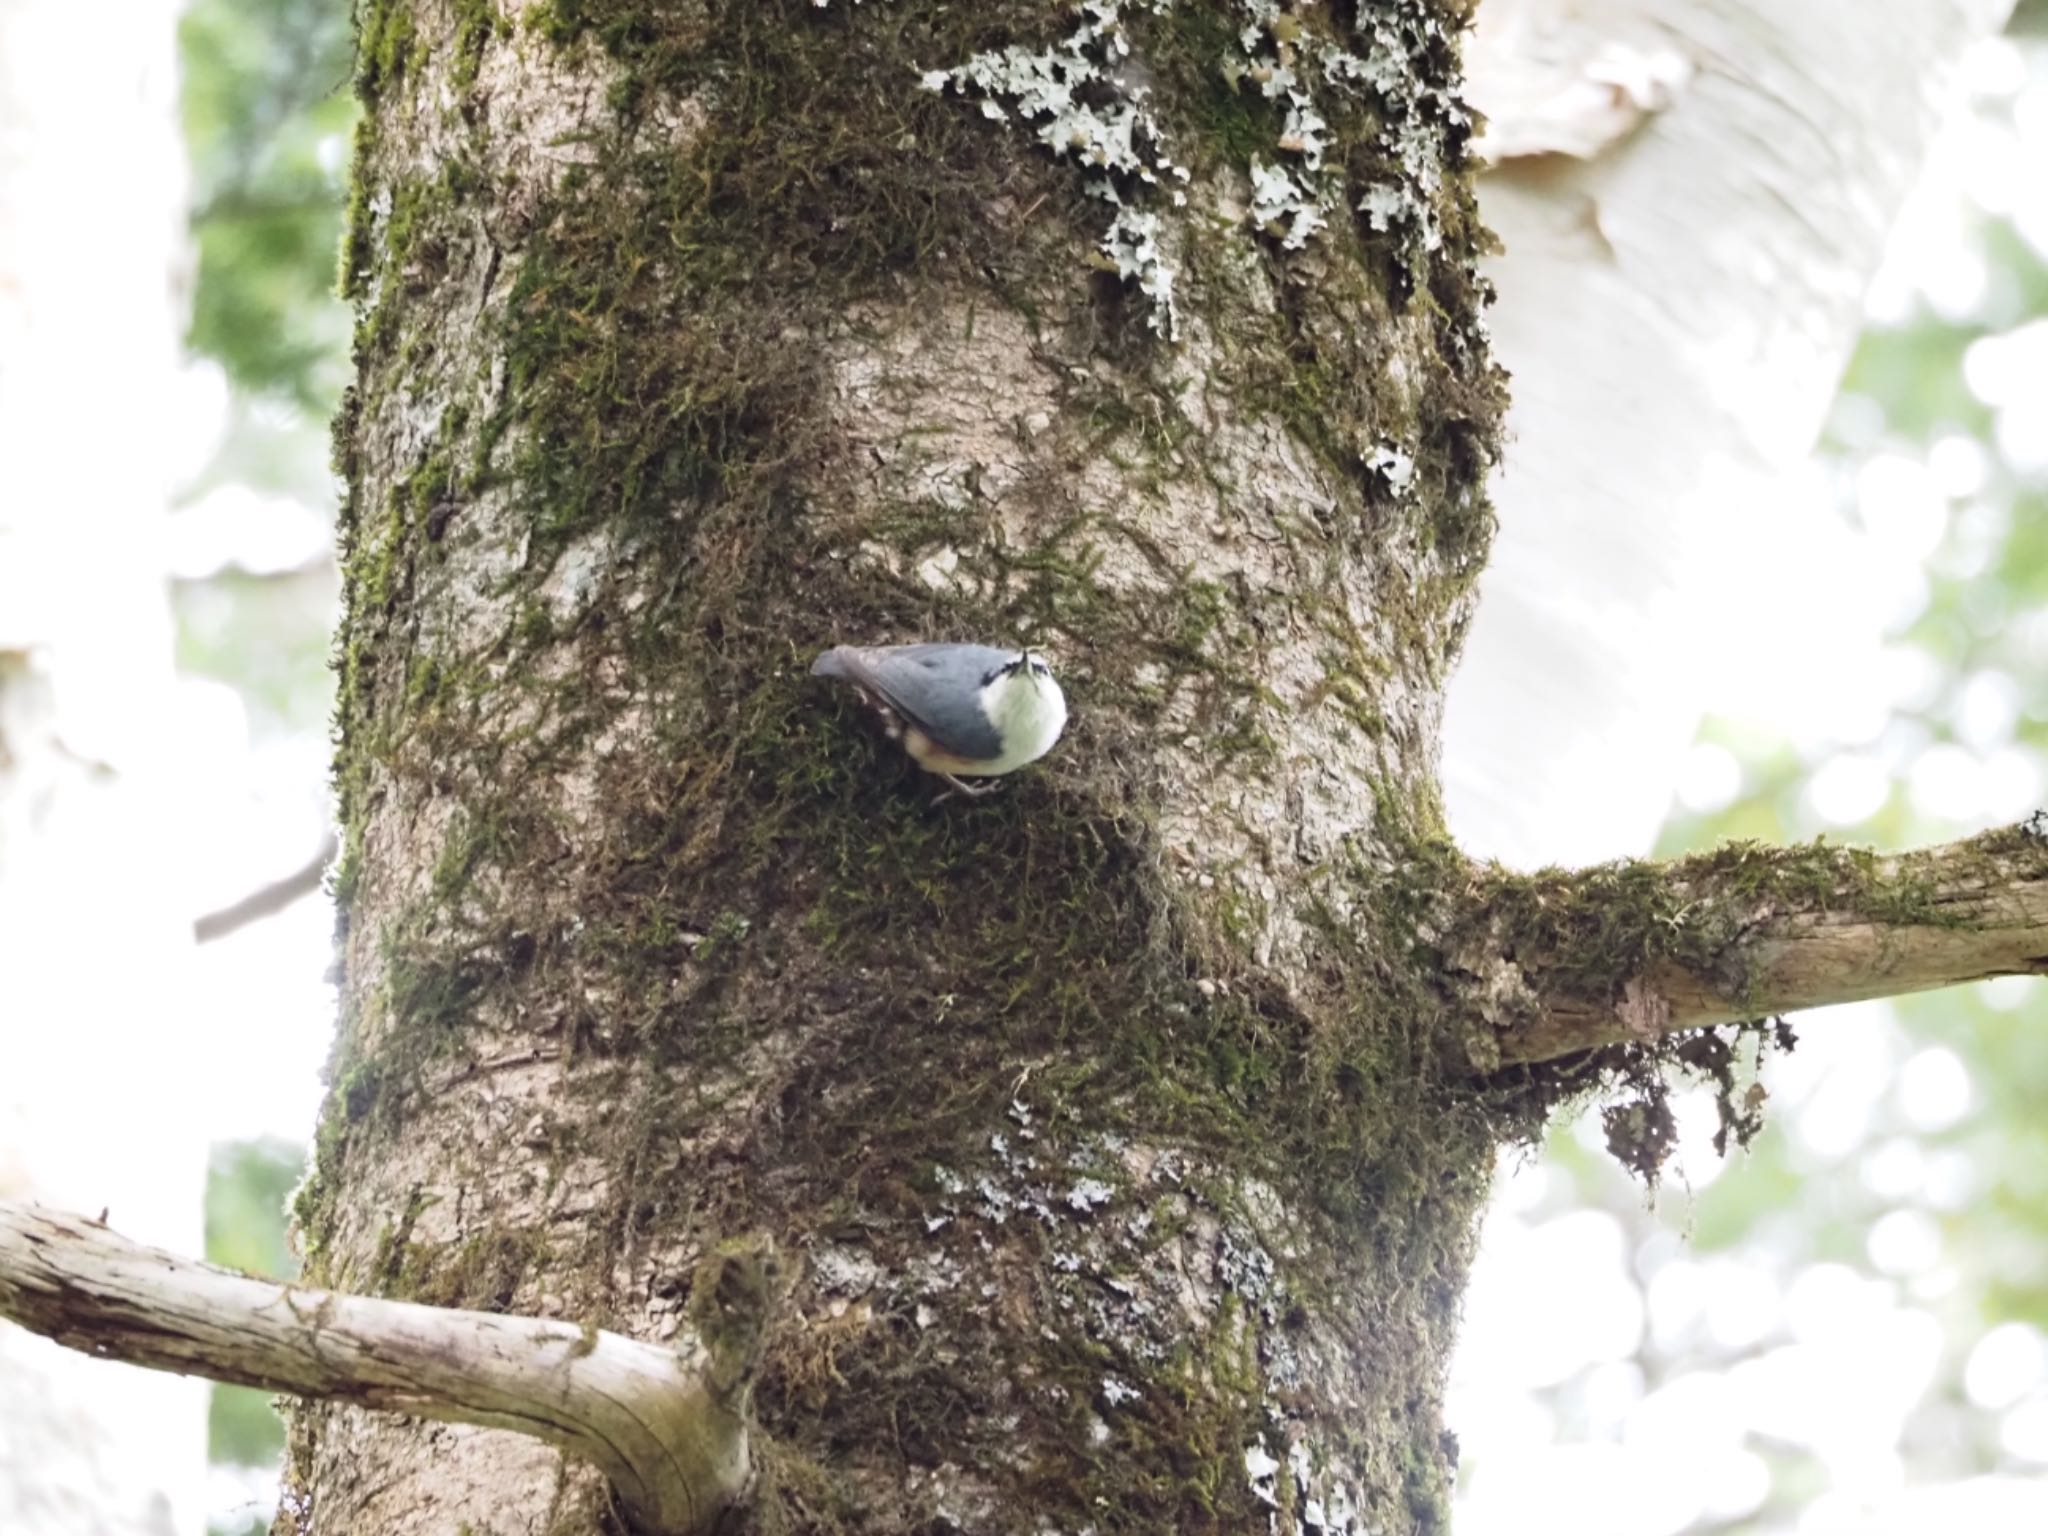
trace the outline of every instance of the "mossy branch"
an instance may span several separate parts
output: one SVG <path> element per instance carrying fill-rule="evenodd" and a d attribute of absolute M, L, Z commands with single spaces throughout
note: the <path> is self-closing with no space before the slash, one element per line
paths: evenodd
<path fill-rule="evenodd" d="M 2038 815 L 2020 826 L 1896 857 L 1818 844 L 1781 849 L 1741 843 L 1673 863 L 1625 862 L 1582 871 L 1481 875 L 1462 896 L 1445 945 L 1450 972 L 1480 1021 L 1467 1051 L 1476 1067 L 1538 1062 L 1593 1048 L 1826 1005 L 1902 994 L 2006 975 L 2048 975 L 2048 822 Z"/>
<path fill-rule="evenodd" d="M 676 1348 L 652 1345 L 574 1323 L 431 1307 L 255 1279 L 129 1241 L 101 1223 L 15 1201 L 0 1201 L 0 1314 L 72 1348 L 106 1358 L 309 1398 L 335 1399 L 398 1413 L 520 1431 L 587 1458 L 604 1471 L 636 1528 L 650 1536 L 691 1536 L 713 1530 L 752 1480 L 747 1407 L 773 1287 L 773 1256 L 761 1248 L 721 1252 L 701 1266 L 692 1312 L 699 1331 Z"/>

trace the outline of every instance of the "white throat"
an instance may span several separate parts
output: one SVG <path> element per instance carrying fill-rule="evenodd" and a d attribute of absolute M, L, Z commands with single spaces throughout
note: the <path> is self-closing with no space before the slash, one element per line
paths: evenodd
<path fill-rule="evenodd" d="M 1007 773 L 1044 755 L 1060 737 L 1068 715 L 1063 694 L 1056 680 L 1048 675 L 1031 675 L 1028 666 L 999 676 L 981 691 L 980 705 L 1005 744 L 1003 754 L 983 771 L 992 774 Z"/>

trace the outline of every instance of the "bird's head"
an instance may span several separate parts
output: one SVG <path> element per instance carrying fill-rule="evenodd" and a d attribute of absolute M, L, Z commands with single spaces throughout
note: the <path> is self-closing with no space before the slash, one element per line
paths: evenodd
<path fill-rule="evenodd" d="M 987 688 L 1006 680 L 1026 680 L 1038 689 L 1051 680 L 1051 670 L 1044 658 L 1025 649 L 1013 658 L 990 671 L 983 679 L 982 687 Z"/>

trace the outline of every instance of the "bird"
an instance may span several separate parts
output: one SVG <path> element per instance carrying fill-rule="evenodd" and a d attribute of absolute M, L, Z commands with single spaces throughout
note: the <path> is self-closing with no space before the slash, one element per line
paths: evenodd
<path fill-rule="evenodd" d="M 1038 760 L 1059 740 L 1068 717 L 1064 695 L 1044 658 L 1029 651 L 960 643 L 920 643 L 873 647 L 837 645 L 817 656 L 811 674 L 849 682 L 882 717 L 890 734 L 922 769 L 939 777 L 965 796 L 977 797 L 999 787 L 993 784 L 969 785 L 963 778 L 995 778 Z"/>

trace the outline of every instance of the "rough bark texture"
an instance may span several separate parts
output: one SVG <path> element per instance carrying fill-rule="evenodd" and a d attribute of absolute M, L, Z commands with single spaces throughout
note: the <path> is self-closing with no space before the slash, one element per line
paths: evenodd
<path fill-rule="evenodd" d="M 1782 849 L 1737 843 L 1671 863 L 1631 861 L 1581 871 L 1485 872 L 1468 890 L 1442 941 L 1448 971 L 1484 1025 L 1472 1035 L 1471 1055 L 1478 1068 L 1539 1061 L 1817 1007 L 1914 992 L 2002 976 L 2048 974 L 2048 818 L 2038 815 L 2023 824 L 1952 844 L 1891 857 L 1821 844 Z"/>
<path fill-rule="evenodd" d="M 380 0 L 361 11 L 364 129 L 346 279 L 363 305 L 357 386 L 336 431 L 348 494 L 341 745 L 344 1012 L 330 1105 L 298 1219 L 317 1282 L 461 1306 L 544 1312 L 658 1340 L 675 1327 L 690 1266 L 723 1238 L 765 1231 L 801 1264 L 758 1391 L 765 1471 L 750 1530 L 1176 1531 L 1439 1528 L 1454 1454 L 1439 1416 L 1440 1373 L 1496 1140 L 1526 1107 L 1445 1078 L 1437 993 L 1406 959 L 1409 850 L 1434 836 L 1438 692 L 1490 526 L 1481 491 L 1501 396 L 1485 352 L 1454 80 L 1456 15 L 1421 1 L 1303 11 L 1308 36 L 1385 55 L 1384 86 L 1321 100 L 1342 195 L 1326 233 L 1297 254 L 1247 224 L 1252 159 L 1278 159 L 1286 105 L 1227 75 L 1257 6 L 1126 6 L 1122 22 L 1189 196 L 1163 236 L 1178 267 L 1179 341 L 1097 255 L 1109 210 L 1016 125 L 917 80 L 989 49 L 1057 47 L 1087 16 L 1041 3 L 812 5 L 809 0 L 560 0 L 548 7 Z M 805 669 L 832 641 L 1027 637 L 1053 656 L 1076 714 L 1061 750 L 984 802 L 929 807 L 931 788 Z M 299 1413 L 286 1527 L 338 1531 L 588 1531 L 602 1518 L 597 1487 L 530 1442 L 325 1407 Z M 1413 193 L 1391 226 L 1349 211 L 1377 184 Z"/>

